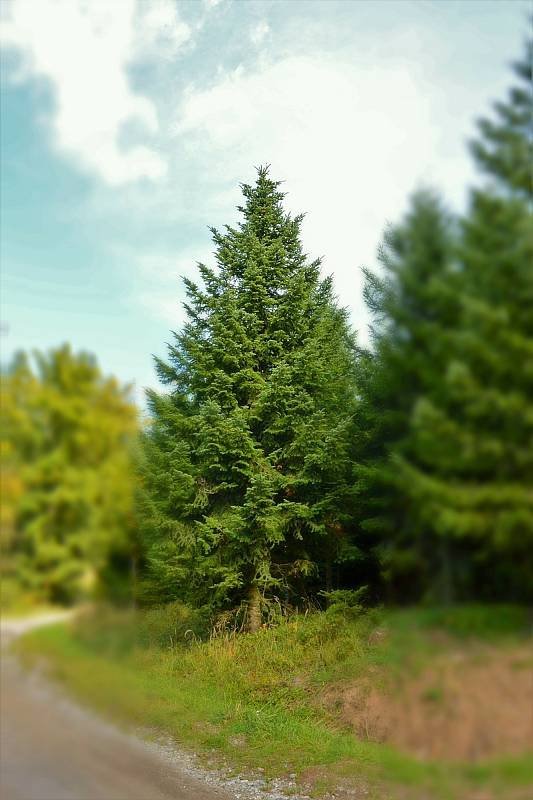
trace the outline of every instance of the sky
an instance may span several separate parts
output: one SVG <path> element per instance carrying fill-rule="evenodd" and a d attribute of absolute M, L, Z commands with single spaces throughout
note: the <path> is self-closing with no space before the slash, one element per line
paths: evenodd
<path fill-rule="evenodd" d="M 157 385 L 151 355 L 164 355 L 172 331 L 184 322 L 182 276 L 196 277 L 198 261 L 213 264 L 210 228 L 236 223 L 241 182 L 253 182 L 257 164 L 271 164 L 271 176 L 282 181 L 290 213 L 306 212 L 302 230 L 304 247 L 312 257 L 323 256 L 323 274 L 332 274 L 340 303 L 348 308 L 361 342 L 366 342 L 368 320 L 362 299 L 362 266 L 375 267 L 376 253 L 385 224 L 400 220 L 412 192 L 423 185 L 439 188 L 450 209 L 459 214 L 468 204 L 468 187 L 478 180 L 465 145 L 475 132 L 475 120 L 489 111 L 491 102 L 503 96 L 512 79 L 508 64 L 521 55 L 531 4 L 525 0 L 193 0 L 1 0 L 2 83 L 1 90 L 2 150 L 1 197 L 2 361 L 7 361 L 15 350 L 54 347 L 64 343 L 95 353 L 104 371 L 133 384 L 140 403 L 144 387 Z"/>

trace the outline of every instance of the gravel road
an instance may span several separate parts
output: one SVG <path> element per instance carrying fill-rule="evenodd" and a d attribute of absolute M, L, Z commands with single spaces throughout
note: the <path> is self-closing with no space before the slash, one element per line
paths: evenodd
<path fill-rule="evenodd" d="M 297 793 L 293 778 L 266 782 L 261 776 L 260 764 L 256 777 L 232 776 L 223 770 L 207 770 L 200 766 L 191 755 L 177 750 L 171 743 L 165 746 L 154 744 L 122 731 L 71 701 L 36 671 L 26 672 L 8 650 L 10 640 L 37 627 L 65 620 L 73 615 L 69 612 L 60 612 L 19 620 L 2 620 L 0 627 L 0 800 L 311 800 L 307 795 Z"/>
<path fill-rule="evenodd" d="M 31 620 L 7 621 L 2 624 L 1 709 L 0 752 L 0 797 L 4 800 L 227 800 L 240 795 L 221 786 L 209 785 L 156 747 L 124 733 L 71 703 L 36 674 L 29 674 L 22 670 L 13 656 L 5 652 L 9 639 L 34 627 L 61 619 L 61 615 L 50 615 Z"/>

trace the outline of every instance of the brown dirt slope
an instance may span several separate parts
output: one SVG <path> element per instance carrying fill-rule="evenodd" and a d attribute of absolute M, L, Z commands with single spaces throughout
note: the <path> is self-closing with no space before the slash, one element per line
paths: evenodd
<path fill-rule="evenodd" d="M 327 687 L 322 701 L 362 738 L 390 743 L 405 751 L 424 759 L 436 759 L 476 761 L 494 756 L 518 755 L 533 751 L 533 644 L 519 645 L 502 649 L 477 644 L 439 654 L 420 672 L 391 677 L 383 667 L 353 682 Z"/>

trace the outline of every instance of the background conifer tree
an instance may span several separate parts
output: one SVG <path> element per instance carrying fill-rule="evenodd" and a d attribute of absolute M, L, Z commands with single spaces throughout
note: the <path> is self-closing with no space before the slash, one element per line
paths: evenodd
<path fill-rule="evenodd" d="M 295 602 L 312 586 L 321 587 L 330 563 L 338 558 L 347 540 L 346 529 L 351 499 L 349 446 L 355 394 L 354 345 L 344 311 L 336 306 L 330 279 L 320 280 L 320 260 L 308 261 L 300 241 L 301 216 L 291 217 L 284 212 L 279 184 L 271 179 L 266 168 L 260 168 L 255 185 L 243 185 L 242 222 L 221 232 L 213 229 L 216 268 L 199 265 L 203 287 L 185 279 L 187 322 L 169 347 L 168 361 L 156 361 L 159 377 L 168 387 L 167 394 L 148 393 L 154 423 L 146 437 L 145 494 L 147 557 L 155 592 L 217 607 L 247 601 L 249 629 L 254 630 L 260 625 L 261 597 L 275 596 Z"/>
<path fill-rule="evenodd" d="M 475 158 L 489 179 L 484 188 L 473 191 L 469 213 L 463 224 L 461 247 L 461 317 L 451 339 L 443 390 L 438 396 L 421 398 L 415 410 L 413 421 L 416 438 L 416 460 L 405 460 L 403 471 L 412 501 L 428 531 L 470 553 L 466 582 L 461 574 L 461 563 L 452 558 L 450 580 L 469 594 L 492 599 L 531 599 L 533 592 L 533 310 L 532 123 L 533 119 L 532 46 L 529 42 L 526 59 L 514 67 L 518 80 L 505 102 L 496 103 L 494 116 L 479 123 L 479 137 L 471 146 Z"/>
<path fill-rule="evenodd" d="M 413 456 L 412 412 L 421 395 L 438 393 L 447 356 L 447 339 L 457 315 L 455 291 L 453 222 L 436 193 L 421 189 L 411 199 L 409 208 L 402 222 L 387 229 L 379 253 L 380 271 L 365 270 L 364 298 L 372 316 L 371 334 L 373 348 L 361 361 L 361 406 L 359 411 L 356 447 L 360 458 L 356 465 L 357 487 L 360 503 L 361 526 L 366 533 L 368 547 L 375 542 L 389 589 L 404 599 L 416 598 L 429 583 L 436 566 L 428 556 L 435 544 L 423 537 L 397 464 L 398 455 Z"/>

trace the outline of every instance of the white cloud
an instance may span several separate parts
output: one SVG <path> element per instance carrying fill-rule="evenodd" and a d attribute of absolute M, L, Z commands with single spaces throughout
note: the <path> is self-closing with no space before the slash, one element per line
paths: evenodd
<path fill-rule="evenodd" d="M 171 55 L 190 38 L 190 30 L 178 17 L 175 4 L 170 0 L 137 4 L 133 0 L 14 0 L 8 7 L 2 33 L 3 44 L 17 49 L 22 56 L 21 68 L 14 78 L 28 80 L 41 75 L 51 82 L 55 96 L 51 122 L 55 147 L 75 160 L 77 166 L 97 174 L 109 184 L 117 185 L 135 181 L 141 178 L 158 179 L 164 175 L 167 167 L 165 159 L 155 147 L 143 143 L 122 147 L 119 136 L 127 123 L 137 123 L 148 138 L 157 134 L 159 125 L 155 106 L 151 100 L 133 92 L 128 82 L 127 67 L 136 58 L 163 52 Z"/>
<path fill-rule="evenodd" d="M 146 52 L 150 55 L 156 56 L 159 60 L 165 54 L 172 56 L 191 38 L 191 28 L 179 18 L 177 4 L 172 0 L 150 0 L 146 2 L 139 0 L 137 7 L 135 50 L 140 53 Z"/>
<path fill-rule="evenodd" d="M 428 89 L 407 65 L 364 64 L 320 55 L 293 56 L 246 71 L 242 68 L 221 75 L 213 87 L 203 90 L 190 87 L 184 99 L 175 131 L 190 142 L 190 159 L 197 159 L 213 181 L 213 191 L 227 192 L 227 187 L 246 176 L 253 181 L 252 165 L 272 163 L 272 175 L 286 180 L 287 205 L 293 212 L 308 211 L 303 230 L 304 246 L 313 255 L 325 254 L 324 272 L 333 273 L 341 302 L 354 308 L 354 323 L 364 328 L 365 313 L 361 299 L 361 266 L 374 264 L 377 244 L 387 219 L 396 220 L 405 207 L 406 197 L 419 182 L 446 180 L 447 185 L 465 185 L 464 161 L 448 158 L 439 129 L 444 121 L 435 119 Z M 439 175 L 434 170 L 435 162 L 441 165 Z"/>
<path fill-rule="evenodd" d="M 262 20 L 253 27 L 250 34 L 250 38 L 253 44 L 257 46 L 263 41 L 270 31 L 270 27 L 266 21 L 267 20 Z"/>

